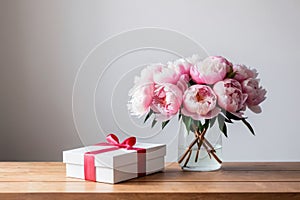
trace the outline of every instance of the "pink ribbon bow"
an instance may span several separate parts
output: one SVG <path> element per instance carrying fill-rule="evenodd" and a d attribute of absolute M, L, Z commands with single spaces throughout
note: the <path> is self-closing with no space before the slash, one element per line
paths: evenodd
<path fill-rule="evenodd" d="M 110 134 L 106 136 L 107 143 L 99 143 L 94 145 L 97 146 L 112 146 L 114 147 L 88 152 L 87 151 L 84 155 L 84 170 L 85 180 L 96 181 L 95 157 L 94 156 L 98 154 L 107 152 L 117 150 L 121 148 L 128 150 L 135 150 L 137 153 L 137 164 L 138 168 L 137 175 L 138 177 L 147 175 L 146 174 L 146 149 L 133 147 L 136 143 L 136 138 L 134 137 L 130 137 L 126 139 L 121 143 L 120 143 L 118 138 L 115 134 Z"/>
<path fill-rule="evenodd" d="M 121 143 L 120 144 L 119 139 L 116 135 L 112 134 L 108 134 L 110 135 L 107 135 L 106 139 L 109 144 L 116 146 L 120 148 L 132 149 L 133 147 L 136 143 L 136 139 L 135 137 L 131 137 L 127 138 Z"/>

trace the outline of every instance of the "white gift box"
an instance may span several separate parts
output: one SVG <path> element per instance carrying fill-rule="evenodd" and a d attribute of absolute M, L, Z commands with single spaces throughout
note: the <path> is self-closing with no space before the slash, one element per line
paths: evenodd
<path fill-rule="evenodd" d="M 67 177 L 71 177 L 83 179 L 86 179 L 85 164 L 85 156 L 87 152 L 92 152 L 100 150 L 99 153 L 93 155 L 93 165 L 94 165 L 93 169 L 95 174 L 94 177 L 95 181 L 99 182 L 112 183 L 116 183 L 138 177 L 143 173 L 146 175 L 160 171 L 164 169 L 165 162 L 164 161 L 164 157 L 166 154 L 166 145 L 162 144 L 137 143 L 134 145 L 134 149 L 139 148 L 145 149 L 145 153 L 138 153 L 137 150 L 129 150 L 125 148 L 117 148 L 112 145 L 108 145 L 100 146 L 97 145 L 84 147 L 66 151 L 63 152 L 63 162 L 66 163 L 66 173 Z M 141 173 L 141 167 L 143 171 Z"/>

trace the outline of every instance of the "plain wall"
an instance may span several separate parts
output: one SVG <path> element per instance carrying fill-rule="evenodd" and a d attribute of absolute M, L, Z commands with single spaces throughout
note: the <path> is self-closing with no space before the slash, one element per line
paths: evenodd
<path fill-rule="evenodd" d="M 242 125 L 229 126 L 229 139 L 223 139 L 224 161 L 300 161 L 299 105 L 300 93 L 299 87 L 300 39 L 300 0 L 264 0 L 242 1 L 236 0 L 218 1 L 214 0 L 190 1 L 123 1 L 109 0 L 105 1 L 47 0 L 0 0 L 0 160 L 62 160 L 62 150 L 77 147 L 82 145 L 74 126 L 72 114 L 72 89 L 77 71 L 82 61 L 91 49 L 110 36 L 125 30 L 141 27 L 158 27 L 171 29 L 184 33 L 203 45 L 211 55 L 222 55 L 237 63 L 243 63 L 257 68 L 260 73 L 261 82 L 268 91 L 266 100 L 263 104 L 263 112 L 260 116 L 249 113 L 249 118 L 255 128 L 257 134 L 254 138 Z"/>

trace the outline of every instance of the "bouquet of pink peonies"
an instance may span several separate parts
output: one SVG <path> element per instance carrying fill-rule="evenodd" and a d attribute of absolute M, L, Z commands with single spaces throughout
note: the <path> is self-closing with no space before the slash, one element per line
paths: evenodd
<path fill-rule="evenodd" d="M 178 115 L 178 119 L 182 119 L 188 132 L 190 131 L 195 132 L 196 140 L 203 140 L 205 132 L 209 126 L 212 127 L 217 119 L 219 127 L 227 138 L 227 130 L 226 123 L 233 123 L 233 121 L 241 121 L 248 127 L 252 134 L 254 134 L 254 130 L 246 120 L 244 112 L 247 108 L 256 113 L 261 113 L 260 103 L 265 100 L 266 90 L 262 88 L 259 84 L 258 74 L 255 69 L 251 69 L 243 65 L 238 64 L 234 65 L 222 56 L 210 56 L 202 60 L 196 55 L 185 59 L 179 59 L 173 62 L 169 62 L 165 65 L 161 64 L 155 64 L 148 66 L 142 70 L 140 76 L 135 78 L 134 82 L 134 86 L 129 92 L 130 99 L 128 105 L 128 109 L 132 115 L 140 117 L 146 115 L 144 122 L 148 120 L 152 114 L 155 115 L 152 124 L 152 128 L 158 121 L 162 122 L 162 129 L 166 126 L 171 118 Z"/>

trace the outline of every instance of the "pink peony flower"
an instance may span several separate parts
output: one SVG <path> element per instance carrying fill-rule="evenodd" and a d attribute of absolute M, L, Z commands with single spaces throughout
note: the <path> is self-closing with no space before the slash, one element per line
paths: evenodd
<path fill-rule="evenodd" d="M 246 65 L 236 64 L 238 65 L 233 65 L 233 69 L 236 74 L 235 73 L 234 79 L 239 80 L 237 81 L 241 82 L 249 78 L 256 78 L 258 74 L 256 70 L 255 69 L 251 69 L 245 66 Z"/>
<path fill-rule="evenodd" d="M 134 82 L 135 86 L 144 85 L 142 84 L 149 83 L 169 83 L 176 84 L 176 83 L 179 79 L 180 75 L 176 73 L 177 72 L 173 69 L 168 68 L 164 65 L 159 63 L 157 64 L 153 64 L 148 66 L 142 70 L 140 76 L 136 76 Z"/>
<path fill-rule="evenodd" d="M 242 110 L 246 109 L 245 108 L 245 102 L 247 99 L 248 95 L 242 92 L 242 88 L 240 84 L 237 80 L 231 79 L 225 79 L 224 81 L 220 81 L 215 84 L 213 88 L 213 89 L 216 94 L 218 98 L 218 105 L 227 111 L 239 115 L 238 113 Z"/>
<path fill-rule="evenodd" d="M 180 73 L 179 75 L 174 69 L 169 68 L 165 66 L 161 66 L 157 68 L 156 68 L 153 74 L 153 81 L 158 84 L 162 84 L 167 83 L 176 84 L 180 77 Z"/>
<path fill-rule="evenodd" d="M 262 102 L 266 99 L 265 94 L 266 96 L 266 90 L 259 86 L 259 79 L 249 78 L 242 82 L 242 88 L 244 93 L 248 94 L 248 97 L 246 103 L 249 109 L 256 113 L 260 113 L 261 111 L 261 109 L 259 105 Z"/>
<path fill-rule="evenodd" d="M 169 67 L 167 68 L 173 69 L 178 75 L 179 73 L 179 78 L 176 84 L 182 91 L 184 94 L 184 92 L 188 87 L 188 83 L 190 80 L 190 68 L 193 64 L 187 59 L 185 59 L 181 58 L 181 59 L 176 60 L 173 62 L 168 62 L 167 66 Z"/>
<path fill-rule="evenodd" d="M 173 69 L 178 74 L 181 76 L 182 75 L 189 75 L 190 71 L 190 67 L 193 65 L 185 59 L 179 59 L 172 62 L 168 62 L 167 66 L 169 67 L 167 68 Z"/>
<path fill-rule="evenodd" d="M 131 97 L 127 106 L 128 106 L 128 110 L 130 111 L 131 115 L 134 115 L 140 117 L 149 112 L 150 110 L 150 106 L 152 102 L 154 90 L 154 85 L 153 83 L 150 83 L 138 86 L 137 86 L 133 88 L 129 91 L 129 96 Z"/>
<path fill-rule="evenodd" d="M 195 120 L 205 119 L 209 119 L 214 117 L 218 115 L 220 111 L 220 109 L 216 107 L 217 101 L 217 97 L 213 90 L 208 86 L 204 85 L 194 85 L 190 87 L 189 87 L 184 94 L 183 99 L 183 107 L 181 111 L 183 115 L 192 117 Z"/>
<path fill-rule="evenodd" d="M 173 69 L 168 68 L 162 64 L 155 64 L 148 66 L 142 70 L 140 76 L 135 77 L 134 84 L 133 88 L 129 92 L 129 96 L 131 97 L 128 104 L 128 108 L 131 114 L 140 117 L 150 111 L 150 106 L 152 103 L 154 92 L 155 87 L 156 83 L 168 83 L 177 84 L 180 77 Z M 179 85 L 184 89 L 184 83 L 182 80 Z"/>
<path fill-rule="evenodd" d="M 141 71 L 140 76 L 136 76 L 134 80 L 135 87 L 136 86 L 143 85 L 143 84 L 147 83 L 151 83 L 155 82 L 153 80 L 153 73 L 154 75 L 155 71 L 159 71 L 160 68 L 164 66 L 161 64 L 152 64 L 154 65 L 150 65 L 145 68 Z"/>
<path fill-rule="evenodd" d="M 182 92 L 183 93 L 187 90 L 188 86 L 189 78 L 187 76 L 189 75 L 185 74 L 183 75 L 181 75 L 181 76 L 177 82 L 176 86 L 177 84 L 177 86 Z"/>
<path fill-rule="evenodd" d="M 130 97 L 130 99 L 128 103 L 128 109 L 131 114 L 132 115 L 140 117 L 150 111 L 150 106 L 152 102 L 152 99 L 154 90 L 154 86 L 155 84 L 153 78 L 155 72 L 160 70 L 163 67 L 165 67 L 161 64 L 154 64 L 148 66 L 141 71 L 140 76 L 136 76 L 134 80 L 134 84 L 135 84 L 128 94 Z"/>
<path fill-rule="evenodd" d="M 187 62 L 192 63 L 190 64 L 195 65 L 202 61 L 201 57 L 199 55 L 195 54 L 194 54 L 190 57 L 186 58 Z"/>
<path fill-rule="evenodd" d="M 201 61 L 203 62 L 200 62 L 195 65 L 191 66 L 190 70 L 190 74 L 192 78 L 196 83 L 201 84 L 213 84 L 224 79 L 226 75 L 226 74 L 229 70 L 230 66 L 232 66 L 232 64 L 223 57 L 219 56 L 211 56 Z"/>
<path fill-rule="evenodd" d="M 168 120 L 178 113 L 179 110 L 182 103 L 182 91 L 175 85 L 167 83 L 159 85 L 156 85 L 155 88 L 151 105 L 151 109 L 156 113 L 156 119 L 160 121 L 164 121 Z"/>

